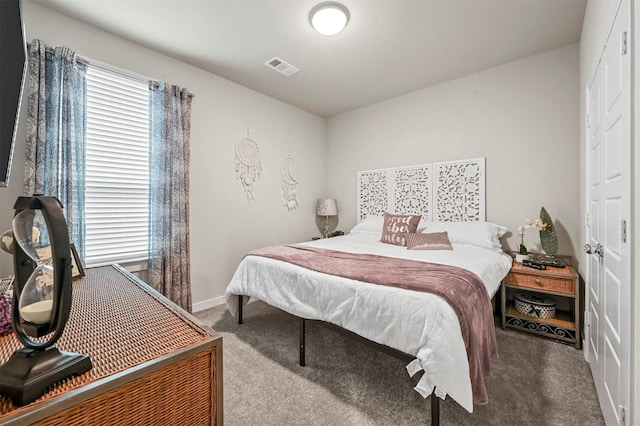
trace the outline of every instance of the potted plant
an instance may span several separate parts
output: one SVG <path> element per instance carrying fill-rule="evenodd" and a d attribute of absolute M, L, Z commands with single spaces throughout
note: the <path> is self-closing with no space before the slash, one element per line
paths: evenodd
<path fill-rule="evenodd" d="M 524 236 L 525 230 L 529 227 L 529 220 L 527 219 L 524 225 L 519 226 L 519 234 L 520 240 L 519 245 L 519 249 L 515 256 L 516 261 L 520 263 L 524 260 L 529 258 L 527 249 L 524 243 Z"/>
<path fill-rule="evenodd" d="M 541 246 L 545 253 L 552 257 L 557 253 L 558 247 L 557 235 L 556 234 L 552 219 L 544 207 L 542 207 L 540 213 L 540 218 L 535 220 L 525 219 L 525 223 L 519 227 L 519 242 L 518 251 L 515 256 L 518 263 L 529 258 L 529 253 L 524 241 L 524 235 L 527 228 L 536 228 L 539 230 Z"/>

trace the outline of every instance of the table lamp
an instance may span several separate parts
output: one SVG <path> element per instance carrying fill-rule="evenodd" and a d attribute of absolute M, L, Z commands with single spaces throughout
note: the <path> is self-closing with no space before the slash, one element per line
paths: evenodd
<path fill-rule="evenodd" d="M 70 377 L 84 373 L 92 368 L 89 356 L 57 350 L 55 343 L 62 334 L 69 316 L 72 298 L 71 275 L 72 261 L 67 226 L 59 199 L 49 196 L 35 195 L 31 197 L 19 197 L 14 205 L 13 234 L 15 240 L 13 253 L 15 278 L 12 312 L 12 326 L 16 337 L 25 347 L 15 351 L 8 361 L 0 366 L 0 393 L 10 397 L 15 405 L 22 406 L 34 401 L 45 393 L 47 389 Z"/>
<path fill-rule="evenodd" d="M 329 216 L 337 216 L 338 214 L 337 201 L 334 199 L 317 199 L 316 214 L 318 216 L 325 216 L 324 231 L 324 237 L 328 238 L 328 225 Z"/>

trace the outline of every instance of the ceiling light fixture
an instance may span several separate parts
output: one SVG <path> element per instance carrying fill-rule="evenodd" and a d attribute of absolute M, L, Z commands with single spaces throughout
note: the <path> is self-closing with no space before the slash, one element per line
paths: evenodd
<path fill-rule="evenodd" d="M 339 3 L 333 2 L 326 2 L 317 5 L 310 11 L 309 20 L 314 29 L 319 33 L 325 35 L 334 35 L 342 31 L 348 22 L 350 16 L 346 7 Z"/>

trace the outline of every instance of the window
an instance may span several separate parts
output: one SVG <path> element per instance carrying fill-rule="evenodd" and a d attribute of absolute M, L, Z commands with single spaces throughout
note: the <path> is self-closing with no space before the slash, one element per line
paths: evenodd
<path fill-rule="evenodd" d="M 118 262 L 122 263 L 148 260 L 149 192 L 149 95 L 148 82 L 117 73 L 92 64 L 88 66 L 87 79 L 86 210 L 85 262 L 87 266 L 96 266 Z"/>

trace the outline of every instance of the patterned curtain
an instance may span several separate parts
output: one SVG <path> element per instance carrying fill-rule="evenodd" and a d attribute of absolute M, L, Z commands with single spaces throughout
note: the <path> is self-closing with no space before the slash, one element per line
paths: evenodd
<path fill-rule="evenodd" d="M 190 124 L 192 95 L 185 89 L 164 83 L 151 82 L 150 87 L 150 224 L 149 282 L 154 288 L 187 311 L 191 311 L 189 220 L 189 174 L 190 152 Z"/>
<path fill-rule="evenodd" d="M 28 59 L 28 76 L 29 86 L 27 102 L 27 128 L 24 195 L 41 194 L 55 196 L 62 202 L 69 230 L 70 239 L 75 245 L 80 257 L 84 259 L 85 225 L 83 211 L 85 206 L 86 84 L 86 63 L 76 58 L 76 53 L 65 47 L 48 48 L 41 40 L 33 40 L 29 46 Z"/>

